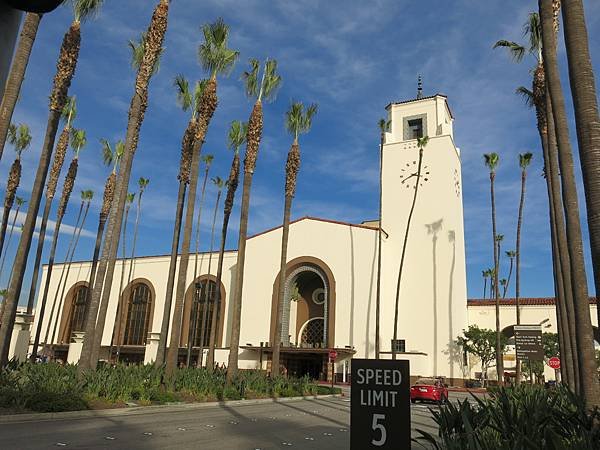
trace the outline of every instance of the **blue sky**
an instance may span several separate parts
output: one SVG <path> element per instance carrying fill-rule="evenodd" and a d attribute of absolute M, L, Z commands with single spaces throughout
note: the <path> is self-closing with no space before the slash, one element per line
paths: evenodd
<path fill-rule="evenodd" d="M 216 155 L 212 173 L 226 178 L 231 156 L 224 143 L 230 121 L 247 119 L 252 103 L 245 98 L 240 77 L 250 57 L 278 59 L 283 82 L 277 101 L 266 106 L 264 136 L 253 186 L 249 233 L 281 224 L 285 157 L 291 140 L 283 128 L 283 116 L 291 98 L 320 104 L 311 133 L 301 138 L 303 160 L 292 217 L 308 215 L 353 222 L 377 217 L 378 149 L 379 136 L 376 124 L 388 102 L 415 97 L 417 73 L 423 74 L 425 94 L 446 93 L 455 117 L 455 139 L 462 152 L 465 228 L 469 298 L 482 295 L 481 270 L 491 265 L 489 179 L 482 161 L 482 153 L 496 151 L 502 159 L 497 176 L 498 232 L 505 235 L 505 248 L 513 247 L 520 181 L 516 155 L 525 151 L 533 151 L 524 218 L 522 258 L 522 296 L 544 296 L 553 294 L 545 183 L 541 175 L 542 163 L 534 115 L 513 92 L 518 85 L 529 85 L 531 60 L 515 65 L 503 51 L 491 49 L 497 39 L 520 40 L 526 14 L 537 6 L 537 1 L 488 1 L 396 0 L 346 1 L 179 0 L 172 2 L 169 26 L 160 71 L 152 81 L 149 105 L 132 174 L 132 191 L 140 175 L 152 180 L 144 197 L 138 255 L 165 254 L 169 252 L 176 195 L 181 135 L 189 117 L 177 107 L 171 81 L 179 72 L 194 80 L 205 77 L 196 59 L 200 25 L 222 16 L 231 28 L 231 47 L 241 50 L 241 59 L 228 79 L 219 79 L 219 107 L 213 119 L 203 151 Z M 77 96 L 79 113 L 75 126 L 87 130 L 89 144 L 80 157 L 80 170 L 59 246 L 58 260 L 62 260 L 79 205 L 79 191 L 91 188 L 97 193 L 75 259 L 91 258 L 104 181 L 110 170 L 102 165 L 99 138 L 123 139 L 134 76 L 129 64 L 128 39 L 136 39 L 147 26 L 155 0 L 107 0 L 98 18 L 83 25 L 81 54 L 71 93 Z M 19 195 L 28 197 L 45 129 L 48 98 L 60 41 L 72 18 L 68 8 L 63 8 L 43 18 L 14 121 L 29 123 L 34 137 L 31 149 L 24 155 L 24 172 Z M 600 70 L 600 4 L 588 1 L 586 7 L 591 52 L 597 74 Z M 228 249 L 237 246 L 238 210 L 233 213 Z M 568 105 L 571 109 L 563 45 L 559 50 Z M 13 152 L 8 149 L 0 165 L 0 173 L 7 175 Z M 202 249 L 208 248 L 208 211 L 202 227 Z M 208 190 L 208 205 L 213 205 L 214 190 Z M 25 278 L 24 291 L 28 291 L 31 269 Z M 7 284 L 8 273 L 3 273 L 0 284 Z M 18 243 L 13 237 L 9 258 Z"/>

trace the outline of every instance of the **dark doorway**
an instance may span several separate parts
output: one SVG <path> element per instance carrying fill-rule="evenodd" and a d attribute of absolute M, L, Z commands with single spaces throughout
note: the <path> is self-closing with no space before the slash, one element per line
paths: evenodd
<path fill-rule="evenodd" d="M 324 373 L 324 362 L 326 355 L 320 354 L 312 354 L 300 354 L 286 357 L 284 363 L 289 376 L 300 377 L 308 376 L 312 379 L 318 380 L 322 380 L 326 378 L 326 373 Z"/>

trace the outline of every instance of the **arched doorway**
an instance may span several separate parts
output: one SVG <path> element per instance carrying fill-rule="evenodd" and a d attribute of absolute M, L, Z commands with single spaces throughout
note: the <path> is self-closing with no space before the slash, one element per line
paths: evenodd
<path fill-rule="evenodd" d="M 89 291 L 87 282 L 82 281 L 77 283 L 70 288 L 66 296 L 61 317 L 60 329 L 57 343 L 62 344 L 70 344 L 72 338 L 73 332 L 80 332 L 84 331 L 84 323 L 87 310 L 88 295 Z"/>

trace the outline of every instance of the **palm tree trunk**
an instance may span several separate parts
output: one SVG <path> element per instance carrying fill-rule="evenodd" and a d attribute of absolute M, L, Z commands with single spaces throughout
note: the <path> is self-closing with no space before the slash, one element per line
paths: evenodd
<path fill-rule="evenodd" d="M 484 280 L 484 286 L 483 297 L 485 300 L 487 293 L 487 277 L 485 277 Z"/>
<path fill-rule="evenodd" d="M 511 258 L 510 257 L 509 275 L 508 273 L 507 281 L 504 287 L 503 288 L 503 292 L 502 297 L 505 298 L 510 284 L 513 268 L 513 259 Z M 517 317 L 521 316 L 520 315 L 519 308 L 517 305 Z"/>
<path fill-rule="evenodd" d="M 171 308 L 178 253 L 180 236 L 184 205 L 186 195 L 187 183 L 183 181 L 179 181 L 179 186 L 176 211 L 171 253 L 166 290 L 166 297 L 165 301 L 158 348 L 155 365 L 160 366 L 164 363 L 166 355 L 166 342 L 168 333 L 171 314 Z"/>
<path fill-rule="evenodd" d="M 67 274 L 66 272 L 65 282 L 63 286 L 63 295 L 61 295 L 59 307 L 57 313 L 55 317 L 52 335 L 50 341 L 52 344 L 55 340 L 56 332 L 58 328 L 58 324 L 60 313 L 63 304 L 65 300 L 64 291 L 70 270 L 75 251 L 83 228 L 87 217 L 90 205 L 89 200 L 88 202 L 80 225 L 77 229 L 77 233 L 73 247 L 68 261 Z M 48 342 L 46 337 L 46 342 Z"/>
<path fill-rule="evenodd" d="M 562 305 L 564 309 L 563 319 L 566 325 L 565 339 L 568 344 L 566 357 L 567 370 L 571 371 L 572 388 L 575 392 L 579 392 L 579 362 L 577 356 L 577 341 L 573 294 L 573 289 L 564 213 L 562 199 L 558 158 L 558 152 L 552 107 L 549 90 L 546 85 L 547 107 L 546 105 L 547 125 L 546 145 L 548 150 L 548 156 L 550 172 L 552 195 L 552 212 L 555 218 L 554 225 L 556 229 L 558 263 L 557 268 L 560 277 L 558 281 L 559 291 L 559 301 L 562 292 Z M 545 141 L 542 140 L 542 147 Z M 562 291 L 559 288 L 562 284 Z"/>
<path fill-rule="evenodd" d="M 206 330 L 208 323 L 209 305 L 214 299 L 214 295 L 209 295 L 210 291 L 210 283 L 207 279 L 207 286 L 205 290 L 204 303 L 204 308 L 201 327 L 200 346 L 197 366 L 202 368 L 202 363 L 204 346 L 204 342 L 206 338 Z M 209 253 L 208 274 L 211 274 L 212 256 L 214 245 L 214 234 L 218 208 L 221 196 L 221 190 L 219 190 L 217 196 L 214 212 L 211 233 L 211 240 Z M 219 285 L 216 285 L 215 289 L 219 289 Z"/>
<path fill-rule="evenodd" d="M 568 133 L 568 126 L 556 54 L 556 37 L 553 29 L 552 16 L 552 0 L 539 0 L 540 17 L 542 22 L 543 48 L 543 53 L 554 118 L 559 154 L 559 161 L 562 184 L 563 203 L 566 217 L 566 228 L 570 261 L 570 267 L 573 279 L 573 295 L 577 340 L 577 355 L 579 359 L 581 394 L 585 401 L 587 406 L 591 408 L 600 404 L 600 388 L 596 374 L 593 334 L 589 309 L 589 302 L 583 252 L 583 248 L 579 218 L 579 210 L 572 156 Z"/>
<path fill-rule="evenodd" d="M 250 116 L 247 135 L 247 141 L 242 198 L 239 230 L 238 253 L 237 257 L 235 285 L 233 290 L 232 313 L 232 324 L 227 372 L 227 379 L 230 383 L 237 374 L 238 369 L 240 329 L 241 321 L 242 300 L 247 232 L 251 186 L 263 128 L 263 117 L 261 100 L 257 100 Z"/>
<path fill-rule="evenodd" d="M 583 3 L 581 0 L 562 0 L 562 9 L 563 25 L 569 72 L 570 85 L 573 99 L 580 159 L 586 202 L 586 207 L 596 294 L 600 293 L 600 181 L 597 175 L 600 171 L 600 119 L 598 108 L 594 74 L 590 55 Z M 600 306 L 597 310 L 598 323 L 600 324 Z"/>
<path fill-rule="evenodd" d="M 16 104 L 18 100 L 21 87 L 25 74 L 42 15 L 35 13 L 27 13 L 25 17 L 16 51 L 13 60 L 0 106 L 0 158 L 1 160 L 7 136 L 8 131 Z"/>
<path fill-rule="evenodd" d="M 205 191 L 209 173 L 209 166 L 207 165 L 203 182 L 200 201 L 196 224 L 195 246 L 194 269 L 194 273 L 193 282 L 195 283 L 198 276 L 198 259 L 200 234 L 201 218 L 205 195 Z M 188 341 L 186 359 L 186 366 L 189 367 L 190 363 L 193 344 L 194 337 L 196 332 L 196 328 L 197 322 L 194 315 L 190 314 L 190 318 L 188 330 Z M 201 359 L 202 355 L 200 352 L 199 356 L 199 360 Z"/>
<path fill-rule="evenodd" d="M 423 149 L 419 148 L 419 155 L 416 180 L 413 198 L 407 221 L 399 267 L 396 290 L 394 321 L 393 341 L 392 352 L 392 359 L 396 360 L 396 344 L 398 337 L 398 328 L 399 308 L 400 290 L 407 245 L 408 238 L 411 224 L 420 184 L 422 167 L 423 153 Z"/>
<path fill-rule="evenodd" d="M 21 290 L 28 257 L 44 185 L 46 179 L 61 115 L 77 62 L 80 45 L 80 28 L 78 23 L 73 23 L 64 37 L 58 62 L 54 84 L 50 99 L 50 108 L 45 137 L 33 187 L 29 206 L 13 267 L 14 271 L 10 284 L 6 301 L 6 306 L 2 322 L 6 325 L 0 329 L 0 366 L 6 364 L 7 360 L 12 329 L 16 315 L 17 305 Z"/>
<path fill-rule="evenodd" d="M 494 186 L 495 176 L 495 172 L 490 172 L 490 188 L 492 217 L 493 238 L 494 258 L 494 267 L 493 282 L 495 303 L 496 323 L 496 361 L 497 377 L 499 385 L 503 385 L 503 355 L 501 343 L 499 291 L 498 287 L 499 257 L 499 251 L 498 244 L 496 241 L 496 219 L 495 196 Z"/>
<path fill-rule="evenodd" d="M 36 256 L 32 275 L 32 279 L 29 294 L 27 308 L 27 313 L 31 315 L 35 301 L 35 294 L 36 292 L 41 263 L 43 248 L 46 234 L 47 222 L 49 218 L 52 202 L 52 198 L 47 198 L 45 204 L 40 227 L 36 252 Z"/>
<path fill-rule="evenodd" d="M 124 306 L 123 291 L 123 284 L 125 280 L 126 252 L 127 230 L 128 217 L 130 211 L 130 207 L 128 204 L 125 209 L 125 214 L 122 233 L 122 250 L 121 273 L 118 295 L 118 301 L 115 319 L 117 325 L 116 332 L 116 336 L 113 335 L 113 339 L 111 342 L 111 346 L 109 354 L 109 359 L 112 359 L 112 349 L 114 341 L 116 340 L 117 351 L 116 354 L 116 361 L 119 362 L 120 354 L 121 341 L 120 337 L 121 333 L 121 323 L 122 307 Z"/>
<path fill-rule="evenodd" d="M 140 217 L 141 215 L 141 203 L 143 192 L 144 191 L 140 191 L 138 198 L 134 228 L 132 247 L 130 261 L 128 276 L 127 281 L 127 285 L 131 284 L 133 273 L 134 262 L 136 247 Z"/>
<path fill-rule="evenodd" d="M 167 354 L 166 367 L 167 372 L 172 372 L 176 369 L 179 350 L 179 345 L 187 279 L 187 274 L 191 236 L 193 224 L 201 151 L 208 127 L 218 104 L 216 79 L 211 78 L 208 82 L 199 104 L 198 123 L 193 145 L 188 198 L 185 219 L 184 228 L 175 300 L 175 305 L 172 323 L 169 349 Z"/>
<path fill-rule="evenodd" d="M 4 253 L 3 250 L 5 237 L 8 226 L 8 224 L 10 213 L 12 206 L 8 207 L 6 205 L 3 209 L 3 213 L 2 220 L 0 227 L 0 253 Z"/>
<path fill-rule="evenodd" d="M 521 188 L 516 237 L 516 267 L 515 290 L 516 316 L 516 322 L 519 326 L 521 322 L 520 297 L 520 253 L 521 231 L 525 194 L 526 184 L 526 172 L 523 168 L 521 176 Z M 516 361 L 516 384 L 520 385 L 521 369 L 521 365 L 518 359 Z M 512 269 L 513 263 L 511 258 L 511 262 L 509 276 L 509 282 Z M 506 289 L 505 287 L 504 296 L 505 296 L 508 283 Z"/>
<path fill-rule="evenodd" d="M 20 155 L 18 155 L 13 162 L 10 169 L 5 194 L 4 208 L 1 227 L 0 228 L 0 252 L 2 252 L 9 218 L 10 210 L 12 209 L 21 177 L 22 171 L 22 167 L 20 159 Z"/>
<path fill-rule="evenodd" d="M 283 309 L 285 301 L 286 270 L 287 258 L 287 251 L 289 236 L 289 230 L 292 200 L 291 196 L 285 195 L 283 222 L 280 265 L 277 304 L 277 311 L 275 333 L 273 337 L 273 346 L 271 373 L 272 378 L 280 375 L 280 355 L 282 332 L 282 325 Z"/>
<path fill-rule="evenodd" d="M 161 0 L 154 11 L 147 33 L 146 50 L 136 78 L 135 90 L 130 107 L 125 146 L 125 151 L 120 164 L 115 193 L 116 197 L 112 204 L 101 258 L 99 262 L 97 272 L 90 303 L 90 316 L 95 318 L 97 311 L 92 310 L 99 304 L 106 275 L 107 290 L 110 290 L 113 275 L 120 232 L 133 160 L 139 137 L 140 130 L 147 107 L 148 97 L 148 86 L 155 63 L 159 57 L 167 27 L 169 7 L 169 0 Z M 108 298 L 99 308 L 96 326 L 98 333 L 90 339 L 86 334 L 84 341 L 78 371 L 92 369 L 96 367 L 108 306 Z"/>
<path fill-rule="evenodd" d="M 375 358 L 380 359 L 380 315 L 381 293 L 381 279 L 382 253 L 382 195 L 383 173 L 383 156 L 384 134 L 382 132 L 380 142 L 379 178 L 378 230 L 377 233 L 378 244 L 377 255 L 377 274 L 376 297 L 375 329 Z"/>
<path fill-rule="evenodd" d="M 221 288 L 220 290 L 222 276 L 224 255 L 229 221 L 233 206 L 236 192 L 239 181 L 239 157 L 236 151 L 233 159 L 228 182 L 228 189 L 224 206 L 223 223 L 222 228 L 216 279 L 215 306 L 213 310 L 211 332 L 206 367 L 211 371 L 214 366 L 214 357 L 217 337 L 219 336 L 218 328 L 220 323 L 221 295 Z"/>
<path fill-rule="evenodd" d="M 9 249 L 12 238 L 13 233 L 16 223 L 20 209 L 20 205 L 18 205 L 15 211 L 15 212 L 12 223 L 10 228 L 8 240 L 6 244 L 6 250 L 2 255 L 2 260 L 0 264 L 0 277 L 1 277 L 6 258 L 6 255 Z M 1 314 L 0 317 L 1 319 Z"/>
<path fill-rule="evenodd" d="M 76 238 L 77 230 L 80 225 L 81 216 L 83 212 L 84 201 L 81 201 L 80 207 L 75 227 L 68 245 L 65 259 L 55 294 L 46 331 L 43 342 L 47 345 L 51 345 L 54 343 L 48 340 L 49 338 L 50 324 L 54 314 L 55 306 L 64 298 L 64 294 L 70 270 L 70 266 L 69 261 L 72 257 L 74 250 L 73 246 Z M 57 310 L 60 311 L 60 306 Z M 60 297 L 58 296 L 60 291 Z"/>

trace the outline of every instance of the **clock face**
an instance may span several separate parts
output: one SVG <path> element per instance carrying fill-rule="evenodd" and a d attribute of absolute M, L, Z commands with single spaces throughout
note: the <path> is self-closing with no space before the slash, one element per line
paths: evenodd
<path fill-rule="evenodd" d="M 414 160 L 411 162 L 405 164 L 405 167 L 401 168 L 401 176 L 400 174 L 401 184 L 407 189 L 411 188 L 416 189 L 417 183 L 417 179 L 419 178 L 418 171 L 418 161 Z M 430 171 L 427 165 L 422 165 L 419 183 L 419 186 L 422 187 L 424 183 L 428 181 L 430 176 Z"/>
<path fill-rule="evenodd" d="M 460 197 L 461 193 L 461 188 L 460 177 L 457 169 L 455 169 L 454 172 L 454 182 L 455 192 L 457 197 Z"/>

